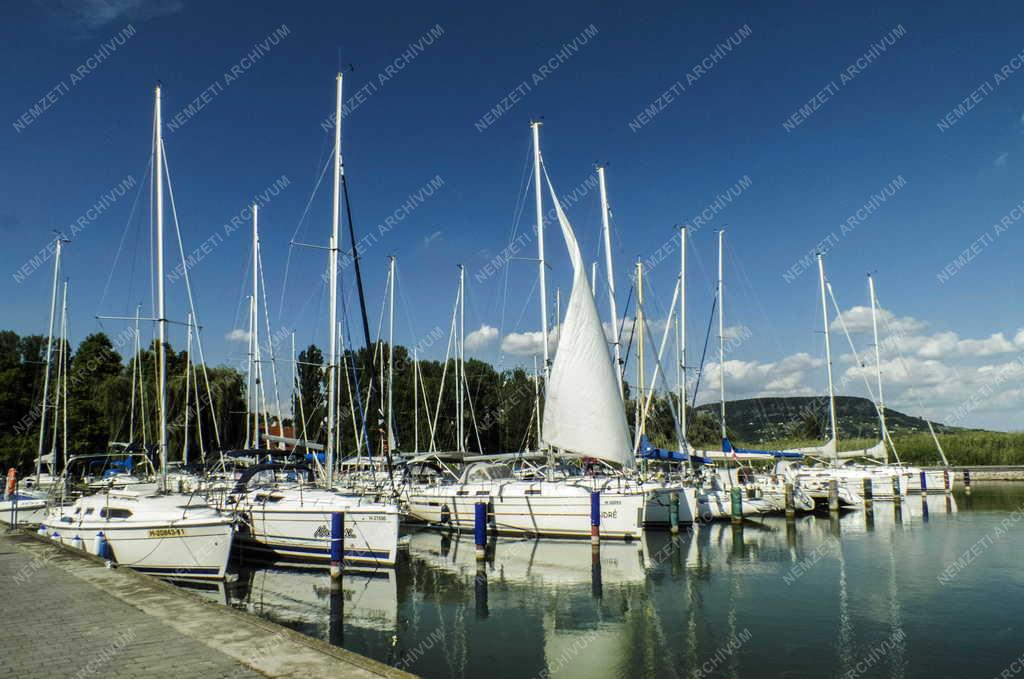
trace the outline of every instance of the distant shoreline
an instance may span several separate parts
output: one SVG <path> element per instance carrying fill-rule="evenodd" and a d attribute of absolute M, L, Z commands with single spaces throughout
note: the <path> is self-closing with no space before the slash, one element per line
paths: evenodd
<path fill-rule="evenodd" d="M 962 485 L 963 472 L 969 469 L 972 483 L 979 480 L 990 481 L 1024 481 L 1024 466 L 1004 466 L 996 465 L 986 466 L 983 465 L 979 466 L 958 466 L 949 468 L 958 475 Z M 941 467 L 931 467 L 937 469 L 941 469 Z"/>

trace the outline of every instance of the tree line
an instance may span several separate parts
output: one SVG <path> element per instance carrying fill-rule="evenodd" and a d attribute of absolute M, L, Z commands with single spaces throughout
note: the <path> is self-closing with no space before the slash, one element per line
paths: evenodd
<path fill-rule="evenodd" d="M 42 449 L 60 461 L 70 455 L 106 452 L 113 442 L 152 446 L 159 434 L 157 341 L 136 352 L 132 332 L 112 338 L 102 332 L 89 335 L 75 348 L 53 341 L 48 404 L 41 406 L 46 366 L 46 337 L 38 335 L 20 336 L 12 331 L 0 331 L 0 465 L 33 469 L 44 415 L 46 420 Z M 205 366 L 166 345 L 169 460 L 181 459 L 187 432 L 191 460 L 198 460 L 201 452 L 240 448 L 246 443 L 246 374 L 236 366 Z M 509 452 L 537 449 L 537 417 L 543 413 L 543 383 L 521 367 L 499 370 L 484 361 L 470 359 L 465 362 L 464 449 L 473 452 Z M 458 449 L 456 361 L 419 360 L 415 367 L 410 351 L 402 345 L 394 346 L 393 419 L 396 452 Z M 384 451 L 388 346 L 381 343 L 372 353 L 365 348 L 344 353 L 337 386 L 338 436 L 342 456 L 356 452 L 356 433 L 365 431 L 374 454 Z M 293 386 L 290 363 L 278 361 L 279 395 L 284 404 L 283 425 L 294 427 L 295 436 L 325 444 L 327 383 L 323 351 L 313 343 L 298 355 Z M 676 429 L 667 395 L 653 400 L 644 431 L 656 446 L 676 449 Z M 699 447 L 714 447 L 718 441 L 718 423 L 707 413 L 689 411 L 690 442 Z M 269 422 L 277 422 L 271 384 L 265 384 Z M 635 404 L 627 389 L 625 409 L 632 424 Z M 271 371 L 264 367 L 264 381 Z"/>

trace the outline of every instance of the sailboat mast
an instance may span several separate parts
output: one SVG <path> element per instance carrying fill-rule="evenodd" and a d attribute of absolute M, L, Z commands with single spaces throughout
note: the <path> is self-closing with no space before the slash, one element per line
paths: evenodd
<path fill-rule="evenodd" d="M 876 312 L 877 302 L 873 277 L 868 273 L 869 292 L 871 300 L 872 327 L 876 362 L 876 373 L 878 393 L 878 408 L 883 446 L 885 450 L 885 464 L 889 463 L 888 433 L 885 412 L 880 355 L 880 350 Z"/>
<path fill-rule="evenodd" d="M 63 393 L 62 446 L 62 451 L 66 456 L 67 444 L 67 371 L 68 337 L 67 320 L 67 304 L 68 282 L 66 278 L 63 287 L 61 311 L 60 334 L 61 342 L 59 350 L 57 374 L 55 389 L 55 401 L 53 431 L 53 438 L 51 448 L 51 469 L 56 473 L 57 465 L 57 430 L 59 417 L 61 413 L 62 395 Z"/>
<path fill-rule="evenodd" d="M 252 306 L 251 327 L 256 393 L 254 429 L 257 443 L 255 447 L 260 448 L 259 426 L 260 392 L 263 386 L 262 373 L 259 344 L 259 307 L 258 298 L 259 292 L 258 281 L 259 244 L 258 221 L 258 204 L 254 203 L 252 207 L 253 220 L 252 225 Z M 265 432 L 269 436 L 269 431 Z"/>
<path fill-rule="evenodd" d="M 645 393 L 645 378 L 644 330 L 645 324 L 644 318 L 643 279 L 643 264 L 638 260 L 636 266 L 637 311 L 635 320 L 637 341 L 637 384 L 635 424 L 636 441 L 639 442 L 644 429 L 642 400 Z"/>
<path fill-rule="evenodd" d="M 189 422 L 190 410 L 189 397 L 191 389 L 191 371 L 190 367 L 192 359 L 192 340 L 193 336 L 192 319 L 192 313 L 187 314 L 187 337 L 186 360 L 185 370 L 186 374 L 186 385 L 184 403 L 184 427 L 183 431 L 184 439 L 182 457 L 184 465 L 187 465 L 189 461 Z"/>
<path fill-rule="evenodd" d="M 418 375 L 419 371 L 418 360 L 418 351 L 414 345 L 413 351 L 414 355 L 413 367 L 414 387 L 414 452 L 419 454 L 418 445 L 418 409 L 419 387 Z"/>
<path fill-rule="evenodd" d="M 602 216 L 602 230 L 605 255 L 605 262 L 609 302 L 609 312 L 611 321 L 612 337 L 615 364 L 620 396 L 624 398 L 624 389 L 622 375 L 622 369 L 621 348 L 619 338 L 619 324 L 617 312 L 610 232 L 610 211 L 606 189 L 605 166 L 597 166 Z"/>
<path fill-rule="evenodd" d="M 168 454 L 166 362 L 166 317 L 164 280 L 163 167 L 162 117 L 161 108 L 161 86 L 157 85 L 155 94 L 156 104 L 155 118 L 154 169 L 156 196 L 155 209 L 156 213 L 157 289 L 158 363 L 160 429 L 158 442 L 161 468 L 161 488 L 167 490 L 167 458 Z"/>
<path fill-rule="evenodd" d="M 458 422 L 457 427 L 458 443 L 457 450 L 465 452 L 465 403 L 464 399 L 465 383 L 465 356 L 464 352 L 465 332 L 465 301 L 464 268 L 460 263 L 459 268 L 459 331 L 457 348 L 458 354 L 458 362 L 456 372 L 456 379 L 458 383 L 457 398 L 457 412 Z"/>
<path fill-rule="evenodd" d="M 548 338 L 548 325 L 546 287 L 546 268 L 544 246 L 542 187 L 542 171 L 540 145 L 540 128 L 542 124 L 540 121 L 531 121 L 533 136 L 534 163 L 535 206 L 538 253 L 538 270 L 540 291 L 541 321 L 545 386 L 550 376 L 550 368 Z"/>
<path fill-rule="evenodd" d="M 724 353 L 724 257 L 724 228 L 719 233 L 718 262 L 718 280 L 717 284 L 718 292 L 719 349 L 720 417 L 721 436 L 723 441 L 727 438 L 726 421 L 725 378 Z"/>
<path fill-rule="evenodd" d="M 829 403 L 830 429 L 835 452 L 834 463 L 838 466 L 838 443 L 835 398 L 834 391 L 829 316 L 826 295 L 824 260 L 822 253 L 817 253 L 822 306 L 825 340 Z"/>
<path fill-rule="evenodd" d="M 685 447 L 687 440 L 686 386 L 686 284 L 685 280 L 686 264 L 686 241 L 687 227 L 683 225 L 680 229 L 680 305 L 678 319 L 678 350 L 677 354 L 679 362 L 677 375 L 678 379 L 677 387 L 678 391 L 679 414 L 681 439 Z"/>
<path fill-rule="evenodd" d="M 344 76 L 339 72 L 336 77 L 336 96 L 334 142 L 333 201 L 332 210 L 332 229 L 329 244 L 329 344 L 330 348 L 328 366 L 328 425 L 325 461 L 326 465 L 326 483 L 329 488 L 333 485 L 334 461 L 334 431 L 336 424 L 336 403 L 337 321 L 337 251 L 339 240 L 341 162 L 340 146 L 341 142 L 342 90 Z"/>
<path fill-rule="evenodd" d="M 38 482 L 42 469 L 42 460 L 45 438 L 46 411 L 49 394 L 49 388 L 52 354 L 53 328 L 55 320 L 57 291 L 63 240 L 59 235 L 56 242 L 53 279 L 46 354 L 46 364 L 44 376 L 44 387 L 40 413 L 40 427 L 36 465 L 36 478 Z"/>
<path fill-rule="evenodd" d="M 64 376 L 62 392 L 63 396 L 62 427 L 62 451 L 63 465 L 61 469 L 66 467 L 68 456 L 68 386 L 70 349 L 69 338 L 70 330 L 67 317 L 67 302 L 69 283 L 65 279 L 63 297 L 63 315 L 64 335 L 62 360 L 64 365 L 63 372 Z M 58 471 L 56 456 L 53 463 L 54 472 Z"/>
<path fill-rule="evenodd" d="M 139 309 L 137 305 L 137 310 L 135 318 L 134 337 L 134 347 L 135 355 L 132 360 L 132 393 L 130 403 L 129 444 L 134 444 L 135 405 L 136 399 L 136 376 L 138 371 L 139 337 Z"/>
<path fill-rule="evenodd" d="M 389 261 L 389 276 L 390 280 L 389 293 L 389 313 L 388 368 L 387 416 L 387 439 L 389 451 L 394 442 L 393 419 L 393 392 L 394 370 L 394 324 L 395 278 L 395 256 L 390 256 Z"/>
<path fill-rule="evenodd" d="M 256 410 L 253 405 L 254 401 L 253 380 L 254 355 L 252 339 L 253 299 L 249 296 L 249 305 L 248 316 L 249 322 L 248 355 L 246 383 L 246 448 L 255 448 L 259 446 L 254 444 L 253 439 L 252 418 Z"/>

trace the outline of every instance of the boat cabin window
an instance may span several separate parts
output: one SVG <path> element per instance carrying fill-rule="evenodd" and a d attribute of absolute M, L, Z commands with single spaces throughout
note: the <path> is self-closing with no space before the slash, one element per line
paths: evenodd
<path fill-rule="evenodd" d="M 94 508 L 90 507 L 85 510 L 84 515 L 88 516 L 94 513 Z"/>
<path fill-rule="evenodd" d="M 507 464 L 487 463 L 475 463 L 466 468 L 464 482 L 469 483 L 474 483 L 485 482 L 500 479 L 507 479 L 512 477 L 512 470 Z"/>
<path fill-rule="evenodd" d="M 100 509 L 99 515 L 101 518 L 114 519 L 126 519 L 132 517 L 132 512 L 127 509 L 105 507 Z"/>

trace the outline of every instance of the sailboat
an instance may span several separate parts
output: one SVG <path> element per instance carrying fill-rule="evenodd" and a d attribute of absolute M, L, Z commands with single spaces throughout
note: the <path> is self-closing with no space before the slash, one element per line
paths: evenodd
<path fill-rule="evenodd" d="M 875 405 L 879 419 L 879 442 L 870 448 L 861 450 L 837 451 L 834 432 L 828 448 L 835 462 L 832 470 L 805 470 L 801 472 L 808 483 L 827 483 L 828 478 L 838 478 L 842 485 L 852 486 L 854 490 L 861 490 L 865 483 L 870 483 L 873 497 L 879 499 L 892 499 L 898 491 L 900 495 L 923 490 L 929 493 L 950 493 L 953 485 L 953 476 L 947 469 L 927 470 L 914 466 L 906 466 L 897 458 L 895 464 L 891 464 L 889 459 L 890 447 L 895 454 L 895 448 L 886 423 L 877 317 L 877 299 L 873 277 L 869 274 L 868 279 L 874 346 L 878 399 Z M 927 422 L 939 453 L 945 462 L 944 454 L 930 422 Z M 823 281 L 822 303 L 825 304 L 824 290 L 831 292 L 831 285 Z M 838 312 L 839 306 L 832 295 L 833 304 Z M 900 479 L 898 484 L 894 484 L 894 478 Z M 822 281 L 824 276 L 822 263 Z"/>
<path fill-rule="evenodd" d="M 224 578 L 234 534 L 234 518 L 222 514 L 197 496 L 166 492 L 168 452 L 166 355 L 166 327 L 163 244 L 164 155 L 161 116 L 161 87 L 155 88 L 155 108 L 153 146 L 153 179 L 155 199 L 157 258 L 157 314 L 159 362 L 158 377 L 160 423 L 159 444 L 162 480 L 160 490 L 111 490 L 80 498 L 68 506 L 54 508 L 45 522 L 53 538 L 72 546 L 95 544 L 97 549 L 120 564 L 141 571 L 171 577 L 202 578 Z"/>
<path fill-rule="evenodd" d="M 776 470 L 781 476 L 801 485 L 820 505 L 828 501 L 829 487 L 832 481 L 836 482 L 840 506 L 851 507 L 861 506 L 864 500 L 862 494 L 866 483 L 872 488 L 873 496 L 882 499 L 892 499 L 895 491 L 893 477 L 901 474 L 900 469 L 878 464 L 858 465 L 848 462 L 841 465 L 840 460 L 851 460 L 857 458 L 876 459 L 887 454 L 886 444 L 887 432 L 882 411 L 880 409 L 880 441 L 869 449 L 846 451 L 838 451 L 838 431 L 832 365 L 830 321 L 828 310 L 827 293 L 831 288 L 825 276 L 824 257 L 820 252 L 817 257 L 824 329 L 828 386 L 830 437 L 826 443 L 817 447 L 799 449 L 808 457 L 816 457 L 824 461 L 825 467 L 805 467 L 780 463 Z M 905 494 L 907 485 L 905 481 L 898 486 L 900 494 Z M 876 353 L 878 351 L 876 330 Z M 874 303 L 872 311 L 874 321 Z"/>
<path fill-rule="evenodd" d="M 559 330 L 559 345 L 553 363 L 549 363 L 542 204 L 544 178 L 539 147 L 540 121 L 531 123 L 534 146 L 534 170 L 543 347 L 546 377 L 546 399 L 539 439 L 549 451 L 543 478 L 523 479 L 514 476 L 510 464 L 502 461 L 469 461 L 457 483 L 412 490 L 407 497 L 410 514 L 429 523 L 467 529 L 474 525 L 475 504 L 486 503 L 490 522 L 497 533 L 580 538 L 592 536 L 591 511 L 599 512 L 601 537 L 617 539 L 639 538 L 645 525 L 651 493 L 668 495 L 668 491 L 649 491 L 634 477 L 635 460 L 618 383 L 578 242 L 548 177 L 547 184 L 573 269 L 573 285 L 565 315 Z M 573 465 L 554 466 L 556 457 L 575 459 L 590 458 L 609 471 L 605 474 L 577 475 Z"/>
<path fill-rule="evenodd" d="M 645 426 L 659 376 L 666 375 L 662 369 L 662 358 L 671 323 L 667 323 L 657 354 L 654 373 L 649 391 L 644 395 L 645 366 L 643 338 L 647 335 L 643 299 L 644 295 L 643 264 L 637 261 L 635 278 L 637 297 L 636 325 L 637 329 L 637 377 L 636 422 L 633 450 L 638 463 L 646 459 L 644 483 L 648 491 L 648 504 L 645 510 L 645 527 L 677 529 L 679 525 L 691 525 L 698 515 L 695 486 L 679 473 L 677 464 L 688 462 L 685 415 L 685 381 L 681 374 L 677 387 L 679 403 L 684 404 L 679 410 L 677 434 L 681 452 L 662 451 L 653 447 L 645 434 Z M 607 196 L 605 167 L 599 165 L 597 169 L 602 221 L 602 236 L 605 253 L 609 313 L 615 369 L 620 398 L 624 400 L 625 389 L 622 376 L 623 361 L 620 352 L 619 323 L 616 306 L 614 270 L 612 263 L 610 222 L 611 212 Z M 685 326 L 685 242 L 686 228 L 681 227 L 681 258 L 680 273 L 672 298 L 668 315 L 672 318 L 678 299 L 680 323 Z M 685 328 L 680 328 L 679 360 L 684 363 L 685 345 Z M 666 461 L 653 463 L 662 468 L 658 474 L 650 474 L 651 458 Z M 675 526 L 671 508 L 675 505 Z"/>
<path fill-rule="evenodd" d="M 275 465 L 258 466 L 245 473 L 227 500 L 241 515 L 246 525 L 241 537 L 246 546 L 276 556 L 302 560 L 325 561 L 330 558 L 331 514 L 344 512 L 344 558 L 345 562 L 381 566 L 394 566 L 397 561 L 399 525 L 401 515 L 397 504 L 376 502 L 373 496 L 335 491 L 334 486 L 338 365 L 337 285 L 340 207 L 341 157 L 341 123 L 343 75 L 339 73 L 336 79 L 336 101 L 334 139 L 334 166 L 332 232 L 329 243 L 329 318 L 330 348 L 328 370 L 328 417 L 324 477 L 320 485 L 314 485 L 309 478 L 303 478 L 303 471 Z"/>
<path fill-rule="evenodd" d="M 735 448 L 728 437 L 726 423 L 726 391 L 724 299 L 724 229 L 718 233 L 718 259 L 717 300 L 719 347 L 719 409 L 721 450 L 695 450 L 692 454 L 705 462 L 713 462 L 723 467 L 700 466 L 697 476 L 697 492 L 698 514 L 702 520 L 729 518 L 732 512 L 730 492 L 735 488 L 740 488 L 744 495 L 741 505 L 742 516 L 760 515 L 784 509 L 784 488 L 769 478 L 760 477 L 747 468 L 729 467 L 730 463 L 741 464 L 745 462 L 773 460 L 788 454 L 780 451 L 747 450 Z M 805 509 L 809 501 L 798 488 L 794 488 L 793 499 L 798 509 Z"/>
<path fill-rule="evenodd" d="M 60 378 L 62 373 L 58 372 L 56 405 L 50 405 L 49 396 L 54 320 L 61 260 L 64 240 L 58 236 L 55 242 L 54 269 L 44 379 L 44 385 L 39 418 L 40 428 L 36 461 L 36 473 L 17 483 L 16 470 L 12 468 L 13 477 L 9 476 L 0 496 L 0 522 L 11 525 L 24 524 L 40 524 L 48 511 L 49 492 L 54 490 L 59 479 L 55 474 L 56 418 L 54 419 L 53 448 L 49 454 L 43 455 L 48 409 L 53 409 L 56 416 L 60 402 Z M 62 308 L 61 355 L 58 361 L 59 367 L 65 367 L 67 363 L 66 322 L 67 300 L 67 281 L 65 281 Z M 43 473 L 42 466 L 45 462 L 49 467 L 51 473 Z M 66 384 L 66 373 L 63 378 Z"/>

